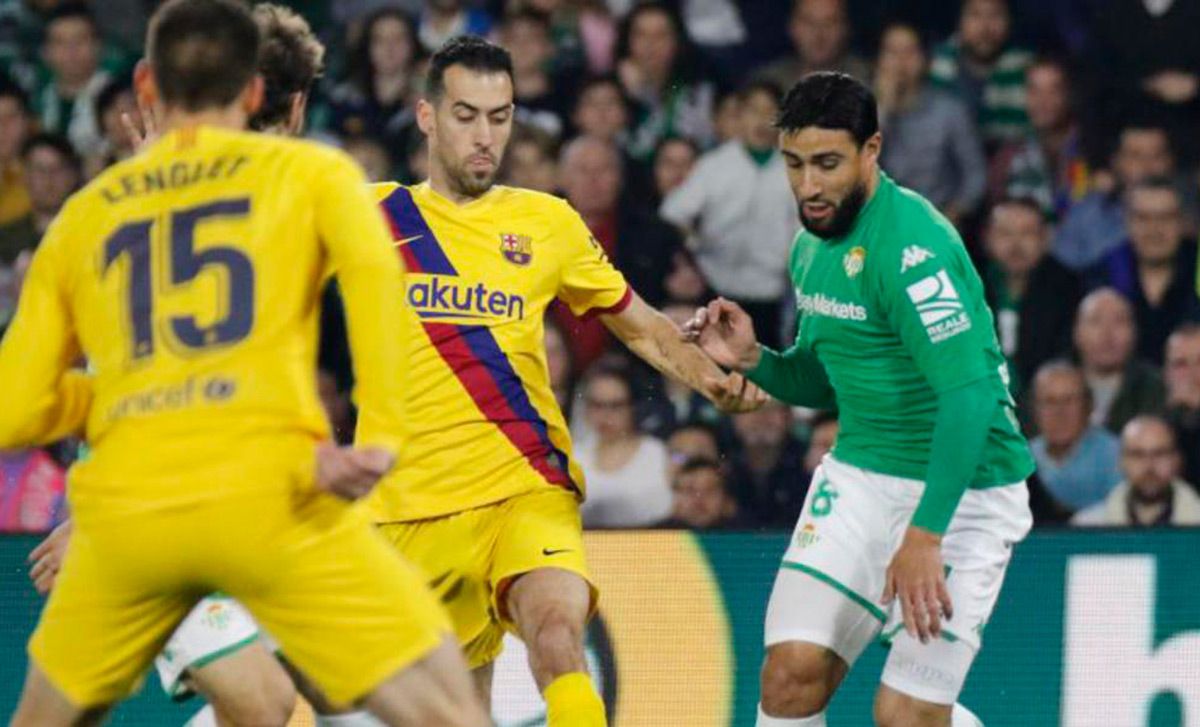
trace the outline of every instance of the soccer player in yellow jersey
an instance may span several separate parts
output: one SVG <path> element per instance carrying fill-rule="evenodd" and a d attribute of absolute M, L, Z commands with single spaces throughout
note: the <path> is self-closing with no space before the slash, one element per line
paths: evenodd
<path fill-rule="evenodd" d="M 262 82 L 254 75 L 260 36 L 248 11 L 234 0 L 168 0 L 151 19 L 147 66 L 138 76 L 139 90 L 161 100 L 165 135 L 136 158 L 113 167 L 69 201 L 36 253 L 15 317 L 0 350 L 0 448 L 44 442 L 74 429 L 85 411 L 92 458 L 72 471 L 70 496 L 75 528 L 57 582 L 30 643 L 31 666 L 13 725 L 95 724 L 109 705 L 127 695 L 172 630 L 200 597 L 216 588 L 235 597 L 279 640 L 293 662 L 336 703 L 363 703 L 389 725 L 487 725 L 440 610 L 417 576 L 349 505 L 329 492 L 355 494 L 386 468 L 402 422 L 394 372 L 402 363 L 396 295 L 401 271 L 360 173 L 345 155 L 307 144 L 237 131 L 262 102 Z M 315 395 L 315 314 L 319 284 L 330 269 L 338 275 L 344 292 L 364 420 L 376 428 L 375 449 L 346 451 L 315 468 L 317 444 L 329 435 Z M 83 354 L 95 370 L 94 383 L 81 387 L 68 369 Z"/>
<path fill-rule="evenodd" d="M 448 609 L 483 694 L 490 692 L 491 665 L 500 650 L 505 630 L 515 631 L 527 644 L 532 672 L 546 700 L 551 727 L 591 727 L 605 724 L 604 706 L 585 670 L 583 629 L 598 597 L 584 561 L 579 505 L 585 494 L 584 476 L 572 456 L 568 430 L 549 386 L 543 339 L 543 314 L 554 299 L 562 300 L 578 315 L 596 315 L 636 354 L 731 410 L 759 405 L 762 394 L 738 377 L 727 377 L 696 348 L 681 342 L 677 327 L 638 298 L 603 253 L 576 212 L 561 198 L 492 184 L 513 124 L 512 64 L 508 52 L 479 38 L 453 39 L 430 59 L 426 97 L 418 103 L 418 124 L 429 140 L 430 180 L 412 187 L 387 184 L 375 187 L 406 266 L 404 323 L 396 335 L 409 347 L 407 368 L 395 374 L 405 382 L 406 423 L 397 467 L 369 497 L 376 522 L 406 557 L 423 568 Z M 375 421 L 362 421 L 358 433 L 368 441 L 381 434 Z"/>

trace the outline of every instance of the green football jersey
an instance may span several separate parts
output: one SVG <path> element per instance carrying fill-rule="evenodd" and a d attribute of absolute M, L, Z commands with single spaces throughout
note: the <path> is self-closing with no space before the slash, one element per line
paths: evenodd
<path fill-rule="evenodd" d="M 938 393 L 985 379 L 1002 405 L 996 408 L 984 453 L 970 486 L 977 488 L 1015 483 L 1029 476 L 1035 465 L 1018 426 L 1006 383 L 1008 377 L 980 280 L 955 229 L 926 199 L 896 184 L 881 172 L 878 187 L 846 237 L 826 240 L 802 231 L 795 241 L 790 266 L 798 307 L 797 353 L 811 352 L 824 368 L 837 401 L 841 425 L 833 453 L 840 461 L 879 473 L 924 481 L 928 470 Z"/>

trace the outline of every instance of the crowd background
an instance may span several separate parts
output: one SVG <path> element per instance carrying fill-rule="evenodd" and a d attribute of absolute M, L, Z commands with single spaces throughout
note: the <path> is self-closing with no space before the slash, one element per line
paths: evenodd
<path fill-rule="evenodd" d="M 875 88 L 884 138 L 882 166 L 895 180 L 927 196 L 958 227 L 985 283 L 1022 421 L 1039 465 L 1030 487 L 1037 524 L 1148 526 L 1200 524 L 1200 317 L 1196 244 L 1200 203 L 1200 42 L 1200 3 L 1183 0 L 677 0 L 298 0 L 287 4 L 306 17 L 329 49 L 324 75 L 308 106 L 308 135 L 351 152 L 373 180 L 421 181 L 426 171 L 425 145 L 413 118 L 426 60 L 447 38 L 466 32 L 490 36 L 513 52 L 517 121 L 501 180 L 566 197 L 641 296 L 679 322 L 718 293 L 750 310 L 762 341 L 786 347 L 794 326 L 794 302 L 785 263 L 799 221 L 771 127 L 782 94 L 805 73 L 830 69 L 851 74 Z M 596 321 L 579 321 L 557 306 L 545 322 L 550 383 L 568 416 L 591 494 L 582 512 L 587 527 L 790 528 L 798 516 L 812 472 L 837 437 L 837 412 L 803 411 L 774 402 L 753 413 L 724 417 L 701 398 L 637 364 Z M 11 316 L 32 251 L 70 192 L 133 151 L 119 119 L 137 112 L 130 82 L 152 0 L 0 0 L 0 330 Z M 79 450 L 70 440 L 46 449 L 0 453 L 0 530 L 44 530 L 64 515 L 65 471 Z M 323 313 L 320 391 L 339 439 L 352 437 L 351 375 L 335 288 L 329 289 Z"/>

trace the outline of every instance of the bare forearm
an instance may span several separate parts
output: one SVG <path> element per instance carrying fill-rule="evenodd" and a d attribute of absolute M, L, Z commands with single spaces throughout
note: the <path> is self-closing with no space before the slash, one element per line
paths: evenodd
<path fill-rule="evenodd" d="M 669 319 L 659 315 L 659 319 L 646 336 L 635 338 L 624 342 L 632 351 L 660 372 L 702 393 L 706 393 L 704 381 L 718 379 L 726 375 L 696 345 L 681 341 L 678 331 Z"/>

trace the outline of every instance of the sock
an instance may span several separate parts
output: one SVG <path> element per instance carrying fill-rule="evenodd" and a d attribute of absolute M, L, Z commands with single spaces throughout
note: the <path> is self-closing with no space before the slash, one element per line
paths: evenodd
<path fill-rule="evenodd" d="M 215 715 L 215 711 L 211 705 L 206 704 L 203 708 L 193 715 L 191 719 L 186 722 L 183 727 L 218 727 Z"/>
<path fill-rule="evenodd" d="M 357 711 L 355 712 L 332 715 L 315 715 L 315 727 L 384 727 L 384 723 L 365 711 Z"/>
<path fill-rule="evenodd" d="M 760 704 L 758 710 L 758 715 L 756 727 L 826 727 L 825 714 L 824 710 L 817 714 L 798 718 L 776 717 L 770 716 L 765 713 Z"/>
<path fill-rule="evenodd" d="M 951 717 L 951 727 L 984 727 L 982 721 L 973 713 L 961 704 L 956 703 L 953 707 Z"/>
<path fill-rule="evenodd" d="M 547 727 L 607 727 L 607 722 L 604 705 L 588 674 L 584 672 L 573 672 L 559 676 L 546 687 L 543 694 L 548 709 Z"/>

